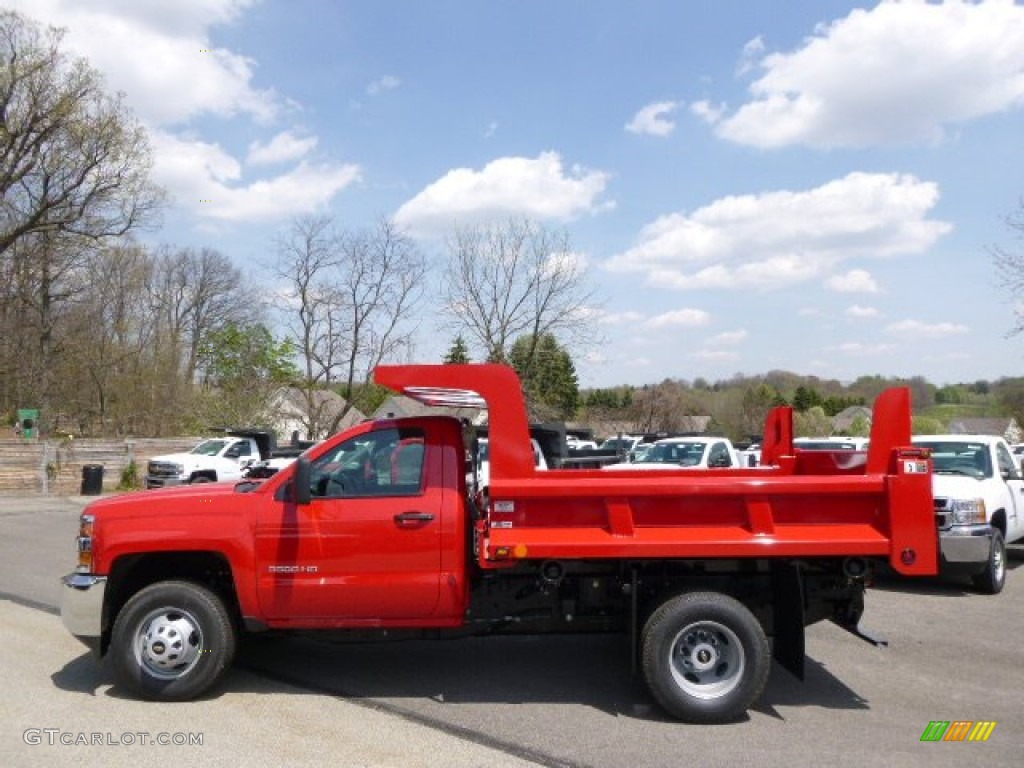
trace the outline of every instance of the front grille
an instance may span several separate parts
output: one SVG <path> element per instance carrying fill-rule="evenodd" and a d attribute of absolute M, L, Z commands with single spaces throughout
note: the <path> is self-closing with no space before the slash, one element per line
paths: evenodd
<path fill-rule="evenodd" d="M 938 529 L 943 531 L 948 530 L 952 527 L 953 521 L 953 514 L 950 508 L 950 500 L 947 498 L 937 498 L 934 499 L 934 508 L 936 516 L 936 521 Z"/>
<path fill-rule="evenodd" d="M 178 469 L 177 465 L 164 462 L 149 462 L 148 467 L 148 475 L 155 477 L 178 477 Z"/>

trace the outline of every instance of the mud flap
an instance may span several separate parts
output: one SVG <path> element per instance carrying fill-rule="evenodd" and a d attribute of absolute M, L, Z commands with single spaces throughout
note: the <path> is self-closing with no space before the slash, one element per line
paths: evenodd
<path fill-rule="evenodd" d="M 773 658 L 784 668 L 800 680 L 804 679 L 805 648 L 804 591 L 803 580 L 799 564 L 793 563 L 773 562 L 771 572 L 771 584 L 773 599 Z"/>

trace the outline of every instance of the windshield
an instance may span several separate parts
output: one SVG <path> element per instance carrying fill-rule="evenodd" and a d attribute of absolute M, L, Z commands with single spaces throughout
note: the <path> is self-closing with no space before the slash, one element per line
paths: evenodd
<path fill-rule="evenodd" d="M 620 438 L 609 438 L 603 442 L 600 446 L 601 449 L 620 450 L 629 450 L 634 443 L 634 439 Z"/>
<path fill-rule="evenodd" d="M 970 441 L 956 442 L 915 440 L 913 445 L 930 449 L 932 453 L 933 468 L 935 473 L 960 474 L 980 478 L 991 477 L 993 472 L 988 450 L 986 444 Z"/>
<path fill-rule="evenodd" d="M 191 450 L 189 453 L 210 456 L 216 456 L 222 451 L 227 443 L 225 440 L 214 439 L 204 441 Z"/>
<path fill-rule="evenodd" d="M 685 466 L 696 466 L 700 464 L 706 447 L 706 443 L 700 442 L 689 442 L 685 443 L 655 443 L 642 458 L 637 459 L 637 463 L 658 463 L 673 464 Z"/>

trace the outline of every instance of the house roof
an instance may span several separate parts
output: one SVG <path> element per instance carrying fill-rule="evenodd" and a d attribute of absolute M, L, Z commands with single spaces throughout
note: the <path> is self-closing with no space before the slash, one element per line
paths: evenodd
<path fill-rule="evenodd" d="M 834 431 L 844 431 L 849 429 L 858 418 L 864 419 L 869 426 L 872 421 L 872 412 L 871 408 L 864 406 L 857 405 L 845 408 L 834 416 L 832 422 Z"/>
<path fill-rule="evenodd" d="M 1008 418 L 963 418 L 951 420 L 948 426 L 948 432 L 955 434 L 972 434 L 1001 436 L 1012 442 L 1016 442 L 1020 439 L 1022 432 L 1014 417 Z"/>
<path fill-rule="evenodd" d="M 308 417 L 306 393 L 294 386 L 278 389 L 274 399 L 277 412 L 275 421 L 279 424 Z M 346 407 L 346 399 L 332 390 L 318 390 L 311 391 L 312 407 L 321 412 L 321 416 L 326 419 L 332 419 Z M 345 415 L 338 426 L 339 431 L 366 420 L 366 416 L 359 410 L 353 407 Z"/>
<path fill-rule="evenodd" d="M 479 420 L 480 416 L 487 412 L 477 408 L 465 408 L 434 406 L 428 405 L 402 395 L 393 395 L 383 402 L 372 415 L 375 419 L 446 415 L 468 420 L 475 423 Z"/>

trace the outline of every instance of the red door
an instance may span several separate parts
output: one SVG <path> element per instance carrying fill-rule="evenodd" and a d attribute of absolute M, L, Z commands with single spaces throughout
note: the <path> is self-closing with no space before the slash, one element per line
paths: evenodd
<path fill-rule="evenodd" d="M 437 608 L 440 591 L 442 484 L 431 480 L 430 448 L 426 448 L 422 429 L 390 428 L 364 431 L 329 450 L 312 462 L 312 504 L 300 506 L 280 501 L 262 514 L 256 533 L 258 591 L 264 612 L 269 619 L 384 621 L 430 617 Z"/>

